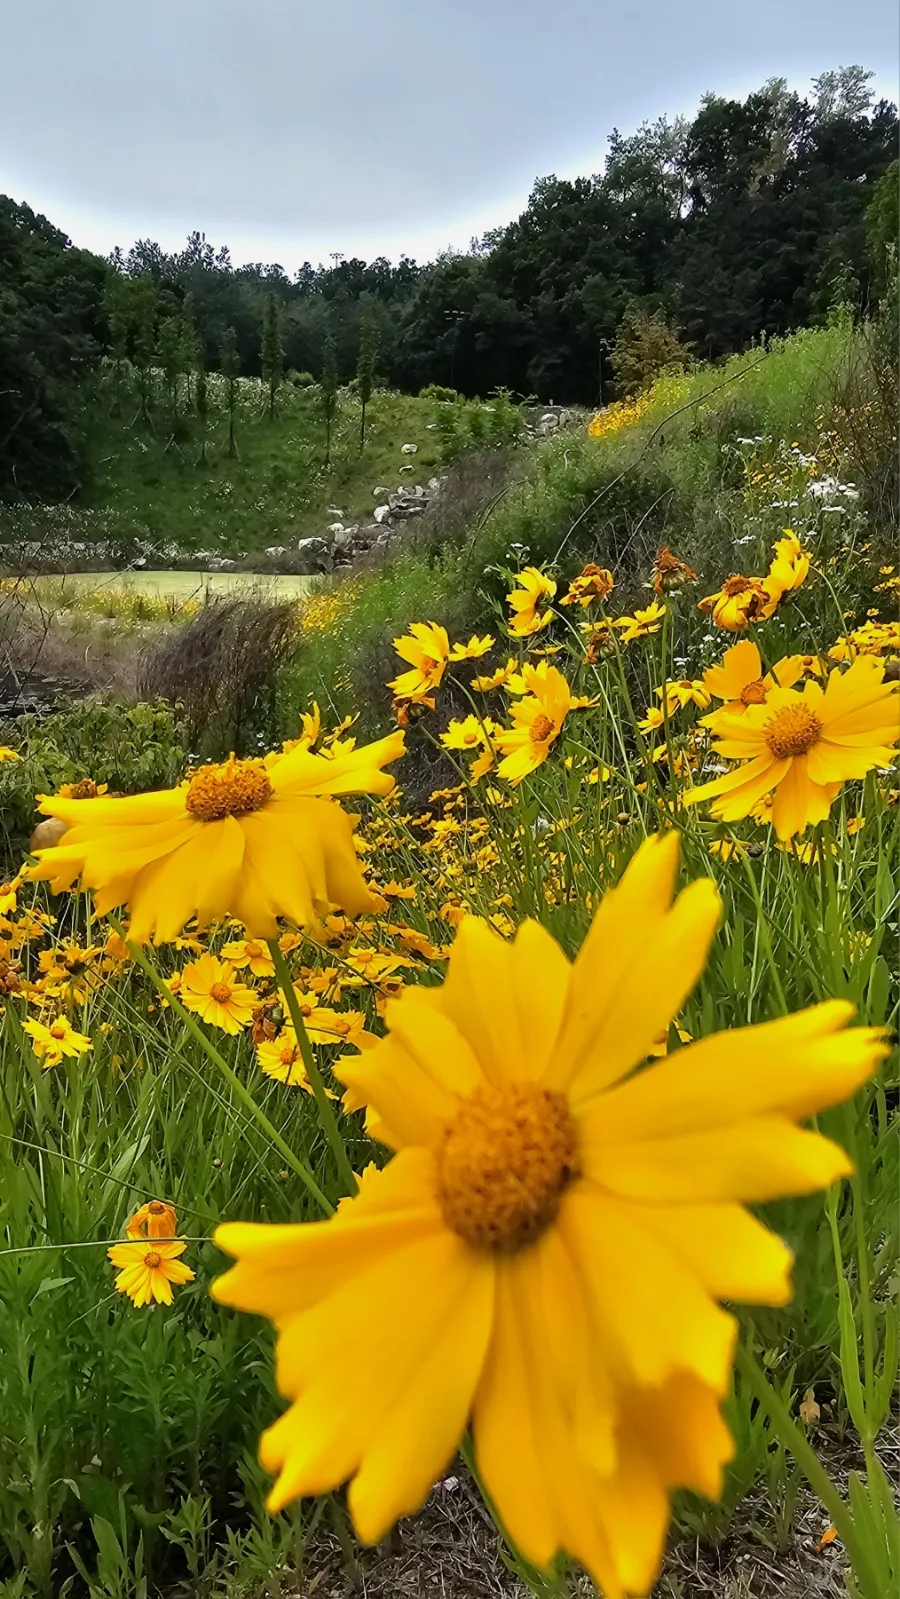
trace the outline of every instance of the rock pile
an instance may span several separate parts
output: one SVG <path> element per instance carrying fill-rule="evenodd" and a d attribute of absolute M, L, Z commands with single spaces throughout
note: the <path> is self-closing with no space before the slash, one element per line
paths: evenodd
<path fill-rule="evenodd" d="M 392 492 L 384 485 L 377 485 L 372 494 L 376 502 L 371 521 L 346 524 L 340 520 L 329 524 L 323 535 L 301 539 L 296 546 L 296 570 L 314 572 L 328 572 L 339 566 L 349 565 L 357 557 L 375 547 L 384 548 L 395 542 L 404 523 L 423 514 L 440 495 L 445 478 L 431 477 L 425 486 L 401 484 Z M 280 546 L 265 552 L 274 558 L 286 553 Z"/>

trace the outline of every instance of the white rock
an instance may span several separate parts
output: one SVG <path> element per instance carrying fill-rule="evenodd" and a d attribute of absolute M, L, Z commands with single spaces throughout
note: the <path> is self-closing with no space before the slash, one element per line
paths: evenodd
<path fill-rule="evenodd" d="M 410 464 L 401 466 L 399 470 L 403 473 L 411 473 L 415 470 L 414 466 Z"/>
<path fill-rule="evenodd" d="M 328 525 L 327 532 L 332 538 L 335 538 L 344 532 L 344 525 L 342 521 L 336 521 Z"/>
<path fill-rule="evenodd" d="M 285 547 L 281 546 L 266 547 L 265 554 L 269 556 L 275 557 L 284 555 L 286 552 Z"/>
<path fill-rule="evenodd" d="M 401 446 L 401 453 L 408 455 L 414 454 L 418 452 L 418 445 L 414 443 L 406 443 Z"/>
<path fill-rule="evenodd" d="M 384 485 L 378 485 L 372 490 L 373 498 L 379 504 L 389 492 L 389 488 Z"/>
<path fill-rule="evenodd" d="M 332 506 L 325 509 L 325 514 L 331 515 L 337 518 L 343 518 L 344 514 L 341 508 Z"/>
<path fill-rule="evenodd" d="M 374 521 L 379 524 L 383 524 L 390 516 L 390 507 L 387 503 L 376 506 L 373 513 Z"/>

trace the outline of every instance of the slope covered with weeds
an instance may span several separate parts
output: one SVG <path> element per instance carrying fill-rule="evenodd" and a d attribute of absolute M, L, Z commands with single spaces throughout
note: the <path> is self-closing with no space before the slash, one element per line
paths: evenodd
<path fill-rule="evenodd" d="M 614 570 L 623 605 L 638 600 L 654 553 L 668 542 L 709 586 L 746 564 L 754 473 L 783 482 L 785 526 L 793 519 L 791 450 L 821 452 L 821 472 L 845 469 L 859 479 L 863 470 L 847 410 L 865 438 L 871 484 L 859 481 L 864 499 L 896 452 L 890 434 L 890 397 L 876 392 L 886 352 L 865 347 L 876 335 L 854 334 L 847 322 L 778 340 L 724 364 L 660 379 L 638 405 L 613 406 L 599 417 L 596 434 L 568 428 L 529 451 L 503 490 L 494 492 L 458 527 L 451 543 L 428 543 L 424 533 L 418 547 L 363 580 L 349 606 L 335 605 L 335 619 L 315 626 L 285 689 L 287 705 L 313 694 L 341 715 L 353 706 L 373 724 L 389 709 L 382 685 L 391 662 L 391 640 L 411 616 L 427 616 L 457 631 L 486 626 L 498 612 L 510 573 L 532 561 L 565 579 L 589 559 Z M 878 417 L 861 427 L 863 404 L 874 402 Z M 872 531 L 886 548 L 890 534 L 883 521 Z"/>

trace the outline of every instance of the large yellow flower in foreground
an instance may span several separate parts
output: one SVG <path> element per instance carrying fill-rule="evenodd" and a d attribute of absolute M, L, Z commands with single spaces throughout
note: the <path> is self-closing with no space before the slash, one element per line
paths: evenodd
<path fill-rule="evenodd" d="M 647 1591 L 658 1569 L 674 1485 L 716 1496 L 732 1445 L 718 1405 L 729 1384 L 736 1326 L 719 1299 L 781 1305 L 789 1298 L 790 1251 L 743 1204 L 814 1191 L 848 1172 L 851 1163 L 836 1145 L 796 1123 L 853 1092 L 886 1051 L 877 1030 L 844 1030 L 853 1008 L 837 1001 L 762 1025 L 720 1033 L 640 1070 L 702 971 L 720 911 L 715 885 L 703 879 L 672 900 L 679 845 L 672 834 L 644 844 L 617 889 L 607 894 L 573 966 L 543 927 L 528 921 L 508 944 L 476 917 L 462 921 L 442 988 L 411 987 L 386 1009 L 390 1035 L 337 1069 L 395 1157 L 326 1223 L 275 1226 L 232 1223 L 219 1228 L 216 1241 L 239 1261 L 215 1286 L 219 1301 L 271 1317 L 278 1329 L 277 1379 L 291 1407 L 262 1437 L 262 1462 L 277 1475 L 271 1509 L 350 1480 L 349 1503 L 360 1537 L 374 1543 L 399 1516 L 414 1511 L 452 1456 L 471 1417 L 479 1472 L 512 1540 L 541 1569 L 563 1548 L 590 1570 L 608 1598 Z"/>
<path fill-rule="evenodd" d="M 772 821 L 780 840 L 790 839 L 811 824 L 824 820 L 843 783 L 893 759 L 892 745 L 900 739 L 897 693 L 900 684 L 883 682 L 884 664 L 872 657 L 862 657 L 846 671 L 832 670 L 824 688 L 813 680 L 806 683 L 802 693 L 790 688 L 771 688 L 763 704 L 748 706 L 742 715 L 732 715 L 726 708 L 705 720 L 719 737 L 713 748 L 725 758 L 743 763 L 708 783 L 684 793 L 685 804 L 713 799 L 713 815 L 724 822 L 745 818 L 768 794 L 773 794 Z"/>
<path fill-rule="evenodd" d="M 351 820 L 331 797 L 355 793 L 389 794 L 395 780 L 381 769 L 404 753 L 402 732 L 331 758 L 300 748 L 262 760 L 235 760 L 201 768 L 191 780 L 173 789 L 121 798 L 43 799 L 41 810 L 65 823 L 66 830 L 57 846 L 37 851 L 37 865 L 27 869 L 30 877 L 49 879 L 54 892 L 70 887 L 80 876 L 83 887 L 94 889 L 99 913 L 128 904 L 131 939 L 171 942 L 195 914 L 200 924 L 229 915 L 241 921 L 252 938 L 276 937 L 278 917 L 308 925 L 332 903 L 351 913 L 372 909 L 375 902 L 363 879 L 353 845 Z"/>

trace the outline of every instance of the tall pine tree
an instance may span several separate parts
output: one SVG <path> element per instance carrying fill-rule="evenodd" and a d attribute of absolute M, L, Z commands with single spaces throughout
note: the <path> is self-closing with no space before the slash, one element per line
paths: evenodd
<path fill-rule="evenodd" d="M 273 293 L 267 297 L 264 313 L 261 338 L 261 372 L 263 380 L 269 389 L 268 412 L 270 420 L 274 419 L 277 392 L 283 377 L 284 361 L 279 302 Z"/>
<path fill-rule="evenodd" d="M 222 342 L 220 356 L 221 369 L 226 381 L 226 402 L 228 418 L 228 457 L 233 458 L 238 454 L 234 426 L 237 402 L 239 363 L 236 333 L 234 327 L 227 327 Z"/>
<path fill-rule="evenodd" d="M 357 383 L 361 404 L 360 441 L 360 453 L 365 443 L 365 427 L 366 409 L 373 391 L 375 367 L 380 341 L 380 329 L 371 314 L 363 317 L 360 327 L 360 337 L 357 366 Z"/>
<path fill-rule="evenodd" d="M 323 360 L 320 384 L 320 408 L 326 435 L 325 462 L 326 468 L 330 463 L 331 441 L 332 427 L 337 408 L 338 390 L 338 377 L 336 348 L 333 335 L 329 332 L 323 341 Z"/>

